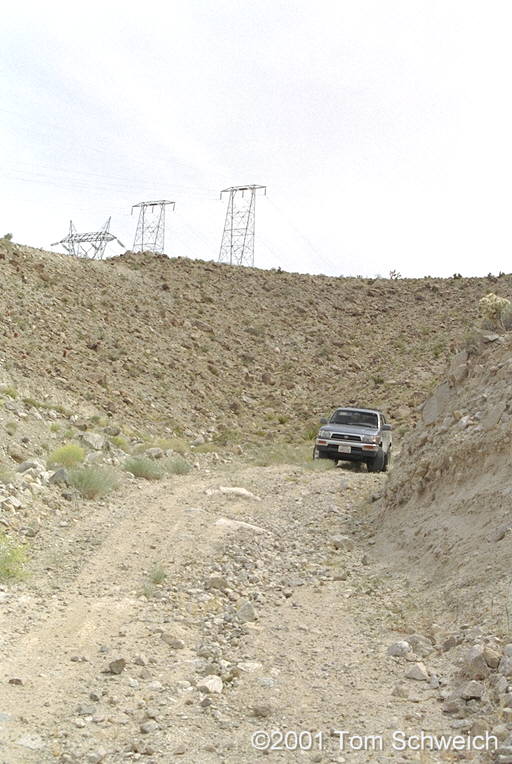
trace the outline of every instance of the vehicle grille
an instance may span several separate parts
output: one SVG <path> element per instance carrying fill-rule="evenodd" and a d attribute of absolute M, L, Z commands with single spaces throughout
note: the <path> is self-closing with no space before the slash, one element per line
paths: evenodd
<path fill-rule="evenodd" d="M 331 433 L 331 439 L 337 440 L 361 442 L 361 436 L 357 435 L 340 433 Z"/>

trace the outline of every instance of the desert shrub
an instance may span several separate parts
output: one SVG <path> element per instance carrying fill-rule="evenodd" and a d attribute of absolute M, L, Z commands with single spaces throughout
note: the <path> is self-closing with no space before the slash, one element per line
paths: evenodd
<path fill-rule="evenodd" d="M 164 460 L 163 466 L 165 470 L 168 474 L 174 474 L 181 475 L 186 474 L 190 472 L 192 468 L 191 464 L 182 457 L 177 455 L 176 457 L 170 457 Z"/>
<path fill-rule="evenodd" d="M 238 443 L 240 439 L 240 434 L 237 430 L 230 428 L 226 427 L 214 435 L 213 441 L 220 445 L 225 446 Z"/>
<path fill-rule="evenodd" d="M 9 233 L 4 234 L 4 235 L 2 238 L 6 241 L 10 242 L 13 238 L 13 234 L 9 232 Z"/>
<path fill-rule="evenodd" d="M 209 442 L 205 443 L 199 445 L 194 448 L 194 453 L 215 453 L 219 451 L 219 446 L 213 443 Z"/>
<path fill-rule="evenodd" d="M 442 339 L 440 339 L 435 341 L 432 345 L 432 355 L 436 358 L 440 357 L 446 350 L 446 342 Z"/>
<path fill-rule="evenodd" d="M 38 407 L 49 411 L 53 411 L 66 417 L 72 416 L 73 412 L 60 404 L 56 404 L 51 402 L 39 402 Z"/>
<path fill-rule="evenodd" d="M 188 442 L 182 438 L 178 437 L 174 437 L 172 438 L 163 438 L 157 439 L 153 442 L 153 446 L 160 448 L 163 450 L 171 450 L 183 455 L 185 453 L 189 450 Z"/>
<path fill-rule="evenodd" d="M 24 405 L 30 408 L 36 408 L 40 407 L 40 403 L 36 400 L 30 397 L 24 397 L 22 400 Z"/>
<path fill-rule="evenodd" d="M 136 477 L 144 478 L 150 480 L 157 480 L 162 478 L 164 474 L 164 468 L 157 462 L 147 457 L 141 456 L 133 456 L 125 461 L 123 468 L 127 471 L 131 473 Z"/>
<path fill-rule="evenodd" d="M 0 531 L 0 582 L 23 578 L 26 559 L 26 554 L 25 547 L 6 535 L 4 532 Z"/>
<path fill-rule="evenodd" d="M 317 435 L 320 428 L 319 419 L 310 420 L 306 425 L 303 436 L 304 440 L 309 441 L 313 440 Z"/>
<path fill-rule="evenodd" d="M 72 469 L 69 473 L 69 484 L 76 489 L 84 498 L 93 499 L 102 497 L 114 490 L 119 484 L 119 477 L 112 469 L 99 467 L 89 466 L 91 467 L 80 467 Z"/>
<path fill-rule="evenodd" d="M 76 444 L 66 444 L 56 449 L 49 455 L 47 460 L 48 466 L 56 466 L 73 467 L 82 462 L 85 456 L 85 449 Z"/>
<path fill-rule="evenodd" d="M 501 297 L 491 292 L 480 299 L 479 303 L 480 313 L 484 321 L 489 323 L 489 328 L 507 328 L 506 325 L 510 326 L 512 322 L 512 302 L 506 298 Z"/>
<path fill-rule="evenodd" d="M 151 583 L 155 585 L 159 585 L 164 581 L 167 576 L 167 574 L 162 564 L 158 562 L 150 572 L 149 577 Z"/>
<path fill-rule="evenodd" d="M 18 394 L 15 388 L 11 386 L 3 385 L 4 386 L 0 386 L 0 394 L 10 398 L 16 398 Z"/>
<path fill-rule="evenodd" d="M 139 594 L 143 596 L 147 599 L 150 599 L 154 597 L 157 590 L 157 586 L 150 581 L 144 582 L 144 584 Z"/>
<path fill-rule="evenodd" d="M 52 422 L 50 425 L 50 432 L 54 433 L 58 433 L 60 431 L 61 427 L 61 425 L 60 424 L 56 422 Z"/>
<path fill-rule="evenodd" d="M 110 439 L 111 443 L 120 449 L 128 453 L 130 449 L 129 443 L 124 437 L 120 436 L 111 436 Z"/>

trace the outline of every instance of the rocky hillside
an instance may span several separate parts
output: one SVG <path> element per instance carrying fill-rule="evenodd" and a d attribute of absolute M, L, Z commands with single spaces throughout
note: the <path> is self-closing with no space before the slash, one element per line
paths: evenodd
<path fill-rule="evenodd" d="M 512 529 L 510 472 L 512 461 L 510 442 L 512 423 L 512 404 L 510 383 L 512 379 L 512 335 L 476 331 L 466 348 L 453 356 L 445 378 L 423 406 L 420 421 L 404 442 L 377 513 L 375 524 L 380 555 L 424 579 L 432 600 L 445 600 L 456 615 L 487 625 L 491 629 L 509 632 L 512 626 L 510 607 L 510 559 L 512 552 Z"/>
<path fill-rule="evenodd" d="M 136 760 L 251 764 L 269 752 L 251 747 L 251 733 L 259 730 L 330 730 L 334 724 L 364 735 L 384 732 L 384 749 L 349 752 L 357 762 L 404 761 L 404 753 L 390 748 L 390 732 L 482 735 L 491 730 L 497 743 L 477 761 L 512 763 L 512 612 L 509 565 L 512 539 L 510 468 L 512 333 L 473 329 L 480 298 L 490 291 L 511 297 L 512 279 L 388 280 L 339 279 L 234 268 L 196 261 L 130 254 L 98 264 L 4 243 L 0 252 L 3 321 L 0 348 L 0 570 L 0 661 L 2 750 L 9 761 L 73 764 Z M 399 456 L 390 473 L 377 475 L 310 459 L 308 440 L 320 414 L 341 402 L 383 406 L 396 426 Z M 307 754 L 310 761 L 346 761 L 345 753 L 326 731 L 324 748 Z M 418 753 L 425 762 L 453 760 L 456 750 Z M 287 437 L 300 446 L 295 460 L 275 441 Z M 304 761 L 304 751 L 286 752 L 288 761 Z"/>
<path fill-rule="evenodd" d="M 15 388 L 21 396 L 55 402 L 84 415 L 107 415 L 140 431 L 194 435 L 227 443 L 290 434 L 302 439 L 321 414 L 338 404 L 370 404 L 384 407 L 395 422 L 408 424 L 444 366 L 446 353 L 459 341 L 474 320 L 479 298 L 491 289 L 512 297 L 512 279 L 505 275 L 494 285 L 487 279 L 426 279 L 404 280 L 333 278 L 235 267 L 185 259 L 129 253 L 100 263 L 0 242 L 1 291 L 0 382 Z"/>

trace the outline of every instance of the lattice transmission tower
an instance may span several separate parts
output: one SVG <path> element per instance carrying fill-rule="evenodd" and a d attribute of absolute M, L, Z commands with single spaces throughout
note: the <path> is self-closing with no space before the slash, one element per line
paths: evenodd
<path fill-rule="evenodd" d="M 115 240 L 122 247 L 124 247 L 120 240 L 109 231 L 111 219 L 110 217 L 100 231 L 84 233 L 78 233 L 72 221 L 70 221 L 69 234 L 58 242 L 51 245 L 52 246 L 62 245 L 66 250 L 70 254 L 77 257 L 93 259 L 103 259 L 106 247 L 108 243 Z"/>
<path fill-rule="evenodd" d="M 175 207 L 175 202 L 166 200 L 141 202 L 132 206 L 132 215 L 134 207 L 140 208 L 133 248 L 133 252 L 142 252 L 146 251 L 163 254 L 165 242 L 165 210 L 167 205 L 172 205 L 173 211 Z"/>
<path fill-rule="evenodd" d="M 228 205 L 218 261 L 231 264 L 253 266 L 254 262 L 255 227 L 255 214 L 256 194 L 258 190 L 263 189 L 266 196 L 266 186 L 258 185 L 247 185 L 228 188 L 221 191 L 220 198 L 224 193 L 229 193 Z"/>

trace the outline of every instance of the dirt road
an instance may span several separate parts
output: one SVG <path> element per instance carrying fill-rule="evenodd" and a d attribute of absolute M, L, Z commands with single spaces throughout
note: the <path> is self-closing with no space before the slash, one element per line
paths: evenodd
<path fill-rule="evenodd" d="M 412 596 L 400 579 L 378 567 L 358 530 L 364 523 L 368 496 L 379 489 L 386 477 L 345 469 L 316 470 L 298 466 L 230 467 L 223 470 L 191 474 L 156 483 L 132 483 L 107 502 L 72 505 L 34 539 L 30 579 L 15 588 L 0 590 L 2 613 L 0 652 L 0 761 L 10 764 L 21 762 L 174 762 L 256 762 L 270 754 L 276 761 L 442 761 L 433 754 L 394 751 L 391 742 L 392 731 L 450 730 L 430 683 L 407 680 L 413 689 L 392 695 L 408 666 L 386 654 L 387 646 L 401 637 Z M 242 488 L 247 492 L 220 492 L 225 486 Z M 252 743 L 250 738 L 258 729 L 264 733 Z M 336 734 L 334 730 L 348 731 L 353 738 Z"/>

